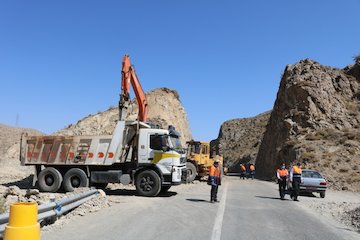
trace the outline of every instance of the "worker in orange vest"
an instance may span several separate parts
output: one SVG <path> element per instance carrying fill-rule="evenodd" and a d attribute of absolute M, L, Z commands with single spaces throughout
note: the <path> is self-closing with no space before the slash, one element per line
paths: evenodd
<path fill-rule="evenodd" d="M 218 190 L 218 186 L 221 185 L 221 172 L 219 164 L 219 160 L 215 159 L 214 164 L 210 167 L 209 171 L 209 175 L 208 184 L 212 185 L 211 186 L 211 196 L 210 201 L 211 203 L 218 202 L 217 195 Z"/>
<path fill-rule="evenodd" d="M 281 200 L 284 200 L 286 188 L 286 181 L 289 174 L 288 175 L 288 171 L 285 166 L 285 163 L 282 163 L 279 169 L 277 169 L 277 176 L 279 187 L 279 192 Z"/>
<path fill-rule="evenodd" d="M 291 195 L 292 195 L 294 201 L 299 201 L 298 198 L 298 197 L 300 193 L 300 187 L 302 172 L 301 165 L 299 161 L 298 163 L 291 168 L 290 175 L 290 181 L 292 184 L 292 190 L 293 190 Z"/>
<path fill-rule="evenodd" d="M 246 173 L 246 167 L 242 164 L 240 164 L 240 179 L 243 178 L 241 179 L 245 179 Z"/>
<path fill-rule="evenodd" d="M 255 174 L 255 166 L 252 164 L 250 164 L 249 168 L 249 172 L 252 179 L 253 181 Z"/>

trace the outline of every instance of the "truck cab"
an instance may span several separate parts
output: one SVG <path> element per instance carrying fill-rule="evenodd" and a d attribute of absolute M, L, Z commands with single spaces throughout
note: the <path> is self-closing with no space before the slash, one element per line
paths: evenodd
<path fill-rule="evenodd" d="M 160 129 L 153 129 L 140 129 L 139 140 L 139 157 L 138 161 L 139 167 L 146 166 L 150 164 L 155 166 L 161 174 L 162 178 L 162 186 L 167 187 L 172 185 L 176 185 L 181 184 L 182 180 L 182 176 L 186 171 L 186 165 L 184 158 L 181 158 L 181 152 L 178 151 L 178 143 L 180 142 L 178 137 L 171 134 L 168 130 Z"/>

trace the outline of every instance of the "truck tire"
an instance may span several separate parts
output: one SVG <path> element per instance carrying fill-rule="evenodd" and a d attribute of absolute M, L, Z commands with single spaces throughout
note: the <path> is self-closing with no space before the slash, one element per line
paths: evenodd
<path fill-rule="evenodd" d="M 85 172 L 79 168 L 73 168 L 69 170 L 68 170 L 64 176 L 63 185 L 64 189 L 66 192 L 70 192 L 74 191 L 75 188 L 84 187 L 88 187 L 89 185 L 89 180 Z"/>
<path fill-rule="evenodd" d="M 62 175 L 61 174 L 58 170 L 52 167 L 48 167 L 40 171 L 40 172 L 37 177 L 38 179 L 38 184 L 39 190 L 46 192 L 57 192 L 61 186 L 63 179 Z"/>
<path fill-rule="evenodd" d="M 157 196 L 161 190 L 161 180 L 159 176 L 155 171 L 151 170 L 144 170 L 137 175 L 135 180 L 136 190 L 138 194 L 143 196 L 150 197 Z"/>
<path fill-rule="evenodd" d="M 323 192 L 320 192 L 320 196 L 321 198 L 325 198 L 325 191 L 321 191 Z"/>
<path fill-rule="evenodd" d="M 196 166 L 192 163 L 190 162 L 186 162 L 187 176 L 187 181 L 188 183 L 194 181 L 197 175 L 197 173 Z"/>

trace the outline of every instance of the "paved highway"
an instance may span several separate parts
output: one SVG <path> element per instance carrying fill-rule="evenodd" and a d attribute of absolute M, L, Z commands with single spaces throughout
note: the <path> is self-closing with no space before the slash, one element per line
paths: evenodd
<path fill-rule="evenodd" d="M 220 203 L 209 203 L 209 193 L 210 187 L 203 183 L 179 186 L 172 188 L 168 194 L 155 198 L 147 198 L 128 195 L 118 196 L 120 203 L 92 214 L 72 219 L 61 229 L 42 233 L 42 239 L 49 240 L 55 240 L 110 239 L 137 239 L 175 240 L 194 239 L 199 240 L 262 239 L 323 240 L 360 239 L 360 234 L 345 229 L 315 214 L 301 206 L 301 202 L 287 201 L 278 200 L 277 186 L 273 183 L 254 180 L 241 180 L 237 177 L 228 177 L 219 189 Z"/>

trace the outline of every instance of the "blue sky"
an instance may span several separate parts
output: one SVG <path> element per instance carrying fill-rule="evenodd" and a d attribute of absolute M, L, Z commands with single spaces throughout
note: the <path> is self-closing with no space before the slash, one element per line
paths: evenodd
<path fill-rule="evenodd" d="M 31 127 L 47 133 L 51 133 L 90 114 L 105 110 L 110 106 L 117 105 L 120 86 L 120 61 L 125 52 L 129 54 L 145 91 L 160 87 L 166 87 L 177 90 L 187 112 L 194 139 L 209 140 L 216 138 L 221 124 L 226 120 L 254 116 L 272 108 L 276 97 L 281 75 L 286 65 L 295 63 L 301 59 L 311 58 L 323 64 L 341 68 L 353 62 L 353 57 L 360 53 L 360 20 L 359 16 L 360 0 L 339 1 L 320 0 L 286 1 L 253 0 L 249 1 L 173 0 L 71 1 L 9 1 L 1 0 L 0 8 L 0 124 L 16 125 L 17 114 L 19 127 Z"/>

